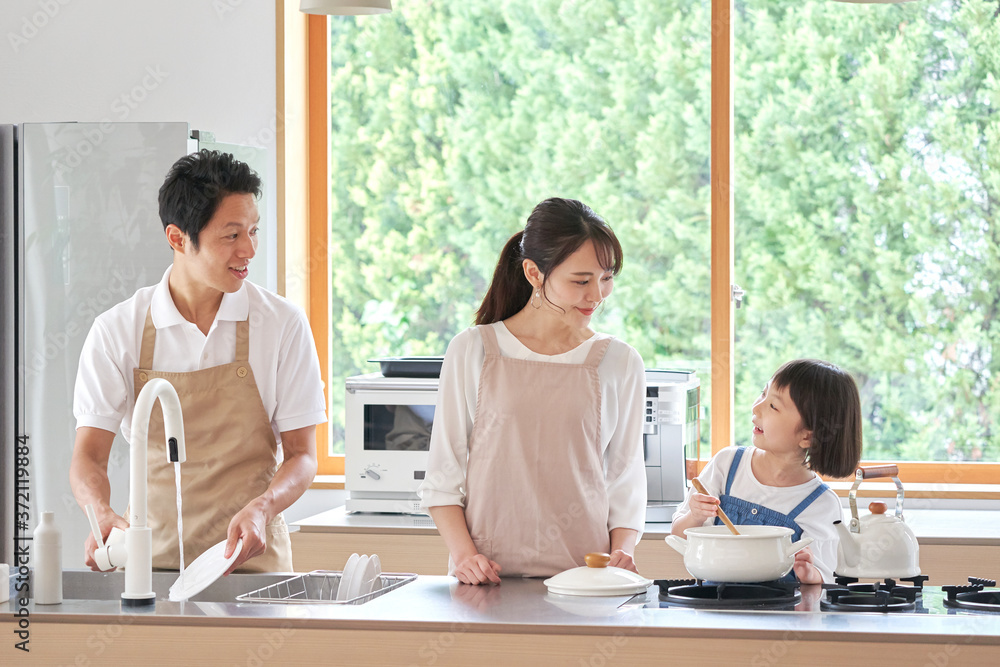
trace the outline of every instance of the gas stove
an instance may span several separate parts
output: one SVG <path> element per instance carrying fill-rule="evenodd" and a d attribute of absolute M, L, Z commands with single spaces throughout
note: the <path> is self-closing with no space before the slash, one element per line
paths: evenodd
<path fill-rule="evenodd" d="M 835 584 L 803 585 L 796 583 L 766 582 L 751 584 L 718 583 L 695 580 L 655 580 L 659 595 L 645 607 L 665 609 L 676 608 L 737 612 L 889 613 L 944 615 L 1000 615 L 1000 591 L 989 587 L 996 587 L 996 581 L 971 577 L 965 585 L 926 586 L 927 577 L 919 576 L 897 580 L 888 579 L 873 583 L 861 583 L 854 579 L 837 577 Z"/>

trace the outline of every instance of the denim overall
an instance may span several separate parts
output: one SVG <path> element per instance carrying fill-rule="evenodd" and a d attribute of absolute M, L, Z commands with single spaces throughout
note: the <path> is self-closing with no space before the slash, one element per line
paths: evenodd
<path fill-rule="evenodd" d="M 720 507 L 735 525 L 761 525 L 786 527 L 794 530 L 792 541 L 800 540 L 803 531 L 794 519 L 829 488 L 826 484 L 822 483 L 793 509 L 788 515 L 731 495 L 731 488 L 746 447 L 738 447 L 729 471 L 724 494 L 720 496 Z M 797 581 L 793 571 L 779 581 L 786 582 L 793 582 Z M 723 525 L 721 519 L 716 517 L 715 525 Z"/>

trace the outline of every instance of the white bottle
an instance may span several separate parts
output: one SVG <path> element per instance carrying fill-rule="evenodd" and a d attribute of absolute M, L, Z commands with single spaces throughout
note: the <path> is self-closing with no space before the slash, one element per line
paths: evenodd
<path fill-rule="evenodd" d="M 33 572 L 31 586 L 34 604 L 62 604 L 61 538 L 60 531 L 56 525 L 53 512 L 42 512 L 41 520 L 34 532 L 32 549 L 33 559 Z"/>

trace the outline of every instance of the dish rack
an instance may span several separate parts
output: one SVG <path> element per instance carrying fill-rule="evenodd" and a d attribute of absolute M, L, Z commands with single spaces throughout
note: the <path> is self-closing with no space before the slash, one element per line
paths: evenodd
<path fill-rule="evenodd" d="M 347 600 L 338 600 L 337 595 L 343 573 L 339 571 L 316 570 L 302 575 L 245 593 L 236 597 L 236 601 L 247 602 L 313 604 L 321 603 L 326 604 L 359 605 L 415 580 L 418 575 L 409 573 L 384 573 L 380 575 L 382 585 L 380 589 Z"/>

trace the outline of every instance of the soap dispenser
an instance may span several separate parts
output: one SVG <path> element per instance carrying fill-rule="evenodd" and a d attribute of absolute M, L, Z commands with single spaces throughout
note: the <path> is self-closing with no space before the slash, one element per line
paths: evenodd
<path fill-rule="evenodd" d="M 61 533 L 55 522 L 54 512 L 42 512 L 41 520 L 34 532 L 32 549 L 33 571 L 31 587 L 34 604 L 62 604 Z"/>

